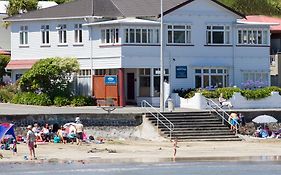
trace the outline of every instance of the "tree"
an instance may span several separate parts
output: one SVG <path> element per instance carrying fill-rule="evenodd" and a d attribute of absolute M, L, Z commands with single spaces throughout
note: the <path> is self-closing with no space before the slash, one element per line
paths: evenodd
<path fill-rule="evenodd" d="M 10 60 L 10 56 L 2 55 L 0 55 L 0 83 L 3 83 L 3 77 L 5 74 L 6 73 L 5 68 L 9 62 Z"/>
<path fill-rule="evenodd" d="M 29 11 L 36 10 L 38 5 L 38 0 L 9 0 L 9 4 L 7 8 L 7 12 L 8 16 L 11 16 L 19 14 L 25 12 Z"/>
<path fill-rule="evenodd" d="M 57 96 L 63 96 L 68 97 L 70 94 L 70 89 L 72 73 L 79 71 L 79 64 L 77 59 L 71 58 L 62 58 L 56 57 L 54 58 L 49 58 L 43 59 L 34 64 L 33 67 L 22 76 L 19 81 L 19 86 L 22 92 L 27 92 L 40 93 L 44 93 L 48 94 L 51 99 Z"/>

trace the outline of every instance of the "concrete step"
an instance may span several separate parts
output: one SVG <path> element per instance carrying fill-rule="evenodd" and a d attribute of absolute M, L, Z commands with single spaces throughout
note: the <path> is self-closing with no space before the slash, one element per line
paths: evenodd
<path fill-rule="evenodd" d="M 169 118 L 168 120 L 171 122 L 177 123 L 178 122 L 193 122 L 208 121 L 222 121 L 217 118 Z M 151 121 L 157 121 L 157 119 L 153 118 L 154 119 L 150 118 L 148 119 Z M 164 122 L 168 122 L 168 121 L 164 119 L 165 120 L 160 120 Z"/>
<path fill-rule="evenodd" d="M 221 133 L 232 134 L 230 130 L 226 129 L 228 130 L 220 130 L 216 129 L 214 130 L 193 130 L 177 131 L 173 131 L 174 134 L 180 134 L 178 135 L 185 134 L 198 134 L 196 133 L 200 134 L 203 133 L 210 134 L 214 133 L 217 134 Z M 164 134 L 169 134 L 169 131 L 163 131 Z"/>
<path fill-rule="evenodd" d="M 201 138 L 199 139 L 181 139 L 177 141 L 182 142 L 189 142 L 204 141 L 242 141 L 242 139 L 240 138 Z"/>
<path fill-rule="evenodd" d="M 241 139 L 237 136 L 233 135 L 219 135 L 215 136 L 217 135 L 205 136 L 178 136 L 180 137 L 174 136 L 172 134 L 172 139 L 175 138 L 179 139 L 177 140 L 182 140 L 197 139 L 228 139 L 237 138 Z"/>
<path fill-rule="evenodd" d="M 226 126 L 221 124 L 222 123 L 212 123 L 214 124 L 207 123 L 209 124 L 204 123 L 200 124 L 200 123 L 198 124 L 185 124 L 175 125 L 174 128 L 198 128 L 203 127 L 201 128 L 208 127 L 215 127 Z M 161 128 L 165 128 L 165 126 L 161 124 L 160 126 L 160 123 L 158 127 Z M 155 125 L 156 127 L 156 124 Z"/>

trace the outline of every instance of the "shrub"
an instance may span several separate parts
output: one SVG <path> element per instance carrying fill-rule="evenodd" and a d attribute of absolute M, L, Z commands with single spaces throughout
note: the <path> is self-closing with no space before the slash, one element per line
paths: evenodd
<path fill-rule="evenodd" d="M 260 99 L 270 96 L 272 91 L 268 88 L 261 88 L 263 89 L 249 90 L 243 90 L 241 93 L 241 95 L 248 99 Z"/>
<path fill-rule="evenodd" d="M 59 97 L 55 97 L 54 100 L 54 105 L 57 106 L 65 106 L 70 104 L 70 102 L 68 98 L 64 97 L 57 96 Z"/>
<path fill-rule="evenodd" d="M 87 106 L 92 106 L 96 105 L 96 103 L 95 99 L 90 96 L 89 96 L 85 98 L 87 99 L 86 100 Z"/>
<path fill-rule="evenodd" d="M 47 106 L 52 105 L 52 102 L 47 94 L 38 94 L 30 92 L 26 92 L 22 93 L 17 93 L 12 100 L 12 103 L 21 104 L 32 105 Z"/>
<path fill-rule="evenodd" d="M 77 59 L 71 58 L 62 58 L 56 57 L 54 58 L 48 58 L 40 60 L 33 65 L 31 69 L 26 72 L 19 80 L 19 85 L 20 89 L 24 92 L 32 92 L 36 93 L 41 92 L 46 94 L 53 99 L 57 96 L 66 96 L 70 93 L 70 89 L 72 78 L 72 73 L 79 71 L 79 64 Z"/>
<path fill-rule="evenodd" d="M 189 98 L 193 97 L 195 92 L 196 92 L 196 89 L 190 89 L 192 88 L 186 89 L 182 89 L 184 88 L 180 89 L 175 89 L 174 88 L 173 93 L 178 93 L 179 96 L 185 98 Z"/>
<path fill-rule="evenodd" d="M 87 105 L 87 97 L 83 96 L 74 96 L 72 100 L 71 101 L 71 105 L 74 106 L 83 106 Z"/>
<path fill-rule="evenodd" d="M 218 98 L 220 94 L 219 95 L 218 91 L 210 90 L 212 91 L 208 90 L 202 90 L 201 92 L 203 96 L 205 96 L 207 98 Z"/>
<path fill-rule="evenodd" d="M 17 90 L 15 85 L 7 85 L 0 88 L 0 101 L 4 103 L 11 102 L 11 101 L 16 93 L 17 91 Z"/>
<path fill-rule="evenodd" d="M 219 88 L 216 90 L 218 95 L 220 95 L 221 93 L 223 94 L 223 98 L 228 99 L 230 99 L 233 95 L 235 92 L 240 92 L 242 91 L 238 88 L 231 87 L 228 87 L 224 88 Z M 220 96 L 216 97 L 218 98 Z"/>

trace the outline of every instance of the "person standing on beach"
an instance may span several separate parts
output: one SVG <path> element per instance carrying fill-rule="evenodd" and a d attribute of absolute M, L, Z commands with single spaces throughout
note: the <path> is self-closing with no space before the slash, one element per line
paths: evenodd
<path fill-rule="evenodd" d="M 175 162 L 177 150 L 178 147 L 177 144 L 178 141 L 176 137 L 173 141 L 172 139 L 173 145 L 173 152 L 174 150 L 173 155 L 173 159 Z"/>
<path fill-rule="evenodd" d="M 30 153 L 30 160 L 32 160 L 32 156 L 35 160 L 36 159 L 35 154 L 35 147 L 36 141 L 35 143 L 36 138 L 35 134 L 32 130 L 32 126 L 30 125 L 28 125 L 27 130 L 28 128 L 27 137 L 27 143 Z"/>
<path fill-rule="evenodd" d="M 75 124 L 76 132 L 77 145 L 82 145 L 83 135 L 83 130 L 84 132 L 83 125 L 81 122 L 79 117 L 76 117 L 75 122 L 76 120 L 76 126 Z"/>

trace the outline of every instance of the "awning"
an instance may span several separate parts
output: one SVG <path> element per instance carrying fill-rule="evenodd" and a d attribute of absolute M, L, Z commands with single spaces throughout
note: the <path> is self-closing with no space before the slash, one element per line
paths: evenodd
<path fill-rule="evenodd" d="M 5 51 L 7 50 L 0 49 L 0 55 L 11 55 L 10 51 Z"/>
<path fill-rule="evenodd" d="M 29 69 L 39 60 L 11 60 L 6 67 L 6 69 L 10 70 L 21 69 Z"/>

